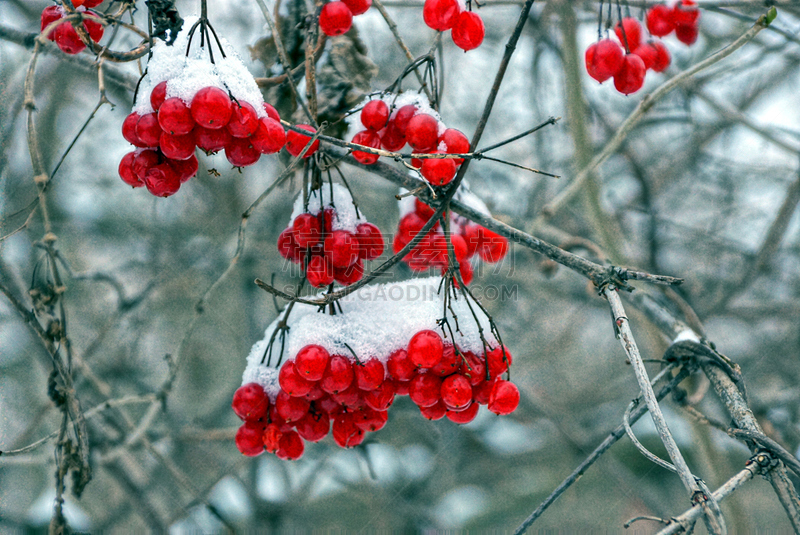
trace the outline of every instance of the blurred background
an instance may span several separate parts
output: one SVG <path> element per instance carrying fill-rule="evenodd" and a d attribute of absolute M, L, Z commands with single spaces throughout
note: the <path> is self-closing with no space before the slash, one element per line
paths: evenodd
<path fill-rule="evenodd" d="M 197 311 L 196 303 L 231 263 L 242 214 L 282 171 L 288 158 L 272 156 L 238 172 L 220 155 L 200 157 L 200 172 L 173 197 L 162 199 L 121 183 L 116 165 L 130 148 L 119 129 L 130 109 L 140 65 L 105 63 L 107 97 L 65 158 L 45 194 L 62 266 L 76 392 L 85 411 L 110 399 L 124 401 L 87 419 L 93 478 L 79 500 L 65 492 L 65 517 L 73 530 L 346 530 L 513 529 L 616 427 L 638 388 L 611 326 L 607 305 L 585 279 L 516 245 L 502 264 L 478 268 L 474 285 L 506 289 L 503 298 L 484 299 L 515 359 L 511 375 L 523 395 L 518 411 L 502 418 L 483 411 L 470 425 L 425 421 L 407 397 L 394 402 L 386 427 L 354 450 L 342 450 L 329 438 L 308 446 L 300 462 L 284 462 L 271 455 L 245 459 L 232 442 L 239 421 L 229 407 L 251 346 L 278 314 L 272 298 L 253 284 L 255 278 L 294 285 L 275 244 L 302 184 L 300 175 L 272 193 L 248 218 L 244 254 Z M 800 5 L 780 1 L 773 28 L 658 101 L 574 199 L 547 220 L 541 210 L 608 141 L 647 93 L 741 36 L 766 9 L 760 2 L 701 2 L 700 38 L 691 48 L 667 36 L 673 63 L 665 74 L 649 73 L 643 90 L 626 97 L 587 76 L 582 53 L 596 39 L 599 2 L 535 2 L 482 139 L 491 145 L 557 116 L 558 123 L 496 150 L 492 156 L 562 176 L 558 180 L 487 161 L 473 162 L 465 179 L 498 219 L 597 261 L 598 249 L 572 237 L 593 241 L 614 263 L 687 279 L 674 293 L 635 284 L 695 327 L 699 321 L 719 350 L 741 366 L 753 411 L 767 434 L 795 453 L 800 445 L 800 221 L 798 199 Z M 30 310 L 29 290 L 47 286 L 48 259 L 39 244 L 44 233 L 36 192 L 27 146 L 23 83 L 32 52 L 25 35 L 38 31 L 44 0 L 2 0 L 0 15 L 0 281 Z M 636 515 L 677 516 L 690 504 L 678 477 L 647 461 L 624 437 L 534 524 L 535 529 L 617 528 Z M 22 448 L 58 430 L 63 416 L 47 395 L 53 363 L 32 331 L 5 296 L 0 298 L 0 451 Z M 322 114 L 334 119 L 372 90 L 387 88 L 403 70 L 407 60 L 376 8 L 354 19 L 353 31 L 329 41 L 319 63 Z M 38 60 L 34 92 L 38 138 L 46 169 L 53 170 L 101 98 L 91 54 L 67 58 L 52 46 Z M 465 54 L 444 35 L 438 58 L 444 81 L 441 110 L 445 123 L 471 136 L 521 6 L 514 1 L 489 1 L 479 10 L 487 29 L 483 46 Z M 17 456 L 0 456 L 0 532 L 47 529 L 56 496 L 54 439 Z M 742 468 L 750 453 L 743 444 L 691 418 L 668 398 L 663 411 L 690 466 L 713 490 Z M 281 71 L 270 62 L 269 31 L 255 0 L 209 2 L 209 17 L 220 35 L 231 41 L 255 76 L 268 77 Z M 791 528 L 769 484 L 758 477 L 721 504 L 730 528 L 739 533 Z M 397 228 L 396 185 L 347 165 L 341 166 L 366 217 L 389 235 Z M 423 24 L 421 1 L 385 1 L 386 8 L 414 56 L 427 53 L 435 34 Z M 645 358 L 659 360 L 670 342 L 630 305 L 628 314 Z M 695 375 L 682 385 L 702 412 L 724 422 L 729 420 L 703 375 Z M 647 448 L 665 455 L 647 415 L 633 428 Z M 286 87 L 270 87 L 264 97 L 296 122 Z M 149 411 L 179 355 L 183 363 L 162 404 Z M 139 44 L 135 35 L 120 31 L 112 48 L 125 51 Z M 199 2 L 178 0 L 175 4 L 183 17 L 198 14 Z M 146 7 L 137 1 L 136 25 L 147 28 Z M 396 281 L 416 276 L 402 265 L 391 273 Z M 286 0 L 281 8 L 293 14 L 305 4 Z M 631 16 L 642 17 L 641 3 L 630 2 Z M 659 525 L 644 521 L 635 527 L 655 531 Z"/>

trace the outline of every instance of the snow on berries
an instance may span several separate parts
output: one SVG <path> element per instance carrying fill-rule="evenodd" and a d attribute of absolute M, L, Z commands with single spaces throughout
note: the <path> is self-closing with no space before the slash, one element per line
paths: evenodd
<path fill-rule="evenodd" d="M 331 37 L 341 35 L 349 31 L 352 25 L 353 17 L 365 13 L 372 4 L 372 0 L 334 0 L 325 4 L 320 12 L 319 19 L 319 25 L 322 32 L 326 35 Z"/>
<path fill-rule="evenodd" d="M 377 227 L 367 221 L 355 208 L 349 190 L 338 184 L 333 184 L 333 202 L 330 198 L 329 185 L 324 185 L 309 196 L 308 208 L 304 208 L 304 199 L 302 194 L 297 198 L 289 226 L 279 235 L 277 246 L 282 257 L 303 267 L 308 282 L 314 287 L 323 288 L 335 282 L 347 286 L 362 279 L 364 271 L 363 261 L 376 259 L 384 252 L 384 237 Z"/>
<path fill-rule="evenodd" d="M 647 70 L 662 72 L 668 67 L 671 61 L 669 50 L 659 38 L 667 36 L 674 31 L 678 40 L 689 46 L 696 41 L 698 34 L 699 9 L 693 0 L 680 0 L 671 7 L 661 4 L 654 5 L 647 12 L 645 17 L 647 30 L 654 39 L 642 40 L 643 29 L 639 21 L 631 17 L 625 17 L 617 23 L 614 29 L 617 41 L 607 38 L 599 40 L 588 47 L 585 54 L 585 63 L 588 74 L 601 83 L 613 77 L 616 90 L 626 95 L 638 91 L 643 86 Z"/>
<path fill-rule="evenodd" d="M 56 43 L 60 50 L 67 54 L 74 55 L 83 51 L 86 47 L 70 21 L 64 21 L 48 34 L 47 38 Z M 95 14 L 85 9 L 95 7 L 102 1 L 94 0 L 83 0 L 72 3 L 78 13 L 84 15 L 82 23 L 85 30 L 91 40 L 96 43 L 103 37 L 104 28 Z M 49 25 L 67 16 L 68 12 L 61 5 L 53 5 L 45 8 L 41 15 L 41 31 L 45 30 Z"/>
<path fill-rule="evenodd" d="M 437 112 L 431 108 L 425 95 L 411 90 L 398 95 L 387 93 L 378 98 L 368 98 L 361 104 L 361 110 L 348 117 L 350 129 L 348 136 L 351 142 L 375 149 L 381 148 L 393 152 L 401 151 L 407 144 L 415 154 L 463 154 L 469 152 L 469 142 L 463 133 L 455 129 L 447 128 Z M 410 162 L 431 185 L 444 186 L 452 181 L 463 159 L 445 158 L 415 158 Z M 354 150 L 353 157 L 363 165 L 372 165 L 379 159 L 379 155 L 369 152 Z"/>
<path fill-rule="evenodd" d="M 456 46 L 466 51 L 477 48 L 482 42 L 485 35 L 484 23 L 478 14 L 470 10 L 466 10 L 466 6 L 459 0 L 426 0 L 423 7 L 423 20 L 427 26 L 437 31 L 444 31 L 451 30 L 451 36 Z"/>
<path fill-rule="evenodd" d="M 469 285 L 473 278 L 473 258 L 477 254 L 479 258 L 488 263 L 499 263 L 506 255 L 509 245 L 506 238 L 451 212 L 450 231 L 450 238 L 455 258 L 459 265 L 460 274 L 464 284 Z M 439 268 L 443 274 L 448 268 L 448 245 L 441 224 L 437 222 L 427 235 L 409 252 L 402 259 L 414 272 L 423 272 L 433 268 Z M 434 209 L 415 197 L 409 196 L 399 200 L 400 213 L 401 217 L 393 243 L 393 251 L 396 255 L 418 234 L 434 213 Z M 457 192 L 455 198 L 482 213 L 490 215 L 486 205 L 476 196 L 464 187 Z"/>
<path fill-rule="evenodd" d="M 224 150 L 226 158 L 233 166 L 242 167 L 254 164 L 262 155 L 278 152 L 286 143 L 286 133 L 274 108 L 265 102 L 253 78 L 227 41 L 220 39 L 223 54 L 217 54 L 212 64 L 208 49 L 199 49 L 187 56 L 189 33 L 194 21 L 188 19 L 173 45 L 168 47 L 164 41 L 156 41 L 146 74 L 140 82 L 135 107 L 122 123 L 122 136 L 137 148 L 123 157 L 118 168 L 123 181 L 134 188 L 144 186 L 155 196 L 166 197 L 176 193 L 183 182 L 196 175 L 198 167 L 195 146 L 208 153 Z"/>
<path fill-rule="evenodd" d="M 422 416 L 433 421 L 446 417 L 457 424 L 467 423 L 475 418 L 481 404 L 497 415 L 511 414 L 519 405 L 519 391 L 514 384 L 502 378 L 512 363 L 511 352 L 497 341 L 486 317 L 478 323 L 460 320 L 458 331 L 445 339 L 439 322 L 443 307 L 443 297 L 438 293 L 439 279 L 432 278 L 369 286 L 340 300 L 340 312 L 334 316 L 318 313 L 318 307 L 296 302 L 286 322 L 288 329 L 280 331 L 280 317 L 267 328 L 264 338 L 253 346 L 248 357 L 242 385 L 234 394 L 232 406 L 234 412 L 243 422 L 235 437 L 236 446 L 243 455 L 255 456 L 267 451 L 289 461 L 303 456 L 306 442 L 318 442 L 330 434 L 338 447 L 349 448 L 361 444 L 367 433 L 378 431 L 388 423 L 388 411 L 397 396 L 407 395 L 418 407 Z M 448 305 L 459 318 L 473 318 L 464 299 L 452 299 Z M 481 340 L 480 329 L 487 335 Z"/>

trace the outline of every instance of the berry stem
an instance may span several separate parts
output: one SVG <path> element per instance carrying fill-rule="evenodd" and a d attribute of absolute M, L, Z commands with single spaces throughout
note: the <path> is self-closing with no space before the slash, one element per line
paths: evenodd
<path fill-rule="evenodd" d="M 627 54 L 630 54 L 631 52 L 628 41 L 627 35 L 625 30 L 625 26 L 623 23 L 623 19 L 620 1 L 616 0 L 618 15 L 619 23 L 623 37 L 624 45 Z"/>

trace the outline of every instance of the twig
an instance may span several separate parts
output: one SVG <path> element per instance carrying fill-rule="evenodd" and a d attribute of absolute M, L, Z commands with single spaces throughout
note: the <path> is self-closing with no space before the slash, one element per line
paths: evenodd
<path fill-rule="evenodd" d="M 620 423 L 581 464 L 561 483 L 554 490 L 522 523 L 515 531 L 513 535 L 519 535 L 525 532 L 545 511 L 551 505 L 574 483 L 609 449 L 625 434 L 625 427 Z M 674 390 L 679 384 L 693 372 L 693 366 L 684 366 L 668 383 L 660 389 L 656 396 L 656 400 L 661 400 Z M 630 416 L 630 422 L 634 423 L 647 412 L 647 405 L 639 403 Z M 665 371 L 670 371 L 674 368 L 670 366 Z M 653 384 L 657 383 L 654 378 Z"/>

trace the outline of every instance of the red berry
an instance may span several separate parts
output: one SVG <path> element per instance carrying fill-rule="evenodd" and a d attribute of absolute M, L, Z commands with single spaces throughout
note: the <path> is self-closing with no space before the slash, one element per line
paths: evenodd
<path fill-rule="evenodd" d="M 472 265 L 468 261 L 460 261 L 459 266 L 459 271 L 462 280 L 465 285 L 468 285 L 472 282 L 474 273 Z M 457 286 L 458 284 L 457 280 L 456 282 Z"/>
<path fill-rule="evenodd" d="M 255 132 L 250 138 L 253 145 L 257 150 L 263 154 L 269 154 L 277 152 L 286 144 L 286 133 L 282 125 L 277 121 L 269 117 L 259 119 L 258 127 Z"/>
<path fill-rule="evenodd" d="M 491 391 L 494 386 L 495 382 L 501 379 L 494 379 L 482 382 L 475 386 L 473 386 L 473 396 L 474 402 L 480 404 L 484 405 L 488 404 L 489 398 Z"/>
<path fill-rule="evenodd" d="M 352 265 L 358 258 L 358 242 L 355 236 L 350 232 L 343 230 L 335 230 L 326 237 L 324 241 L 324 249 L 326 256 L 330 256 L 331 264 L 336 268 L 343 268 Z"/>
<path fill-rule="evenodd" d="M 447 412 L 447 408 L 445 406 L 441 401 L 436 401 L 438 402 L 428 407 L 419 407 L 421 413 L 423 417 L 427 419 L 432 421 L 439 420 L 443 418 Z"/>
<path fill-rule="evenodd" d="M 426 221 L 432 217 L 435 212 L 435 210 L 431 207 L 419 199 L 415 197 L 415 211 L 422 219 Z"/>
<path fill-rule="evenodd" d="M 405 138 L 408 124 L 412 118 L 416 115 L 417 107 L 411 104 L 409 104 L 398 109 L 392 121 L 394 125 L 400 134 Z"/>
<path fill-rule="evenodd" d="M 232 111 L 232 103 L 227 93 L 223 90 L 216 87 L 204 87 L 197 92 L 192 100 L 190 108 L 192 116 L 196 123 L 204 128 L 217 129 L 225 127 L 231 119 Z"/>
<path fill-rule="evenodd" d="M 484 24 L 481 18 L 477 13 L 470 11 L 463 11 L 457 17 L 453 26 L 451 35 L 454 43 L 460 48 L 467 52 L 480 46 L 484 38 L 485 32 Z"/>
<path fill-rule="evenodd" d="M 411 381 L 409 385 L 409 396 L 414 403 L 421 407 L 428 407 L 438 402 L 441 397 L 441 388 L 442 382 L 441 378 L 433 374 L 425 373 L 416 375 Z"/>
<path fill-rule="evenodd" d="M 325 287 L 333 283 L 334 279 L 334 269 L 327 257 L 320 255 L 314 255 L 309 262 L 306 271 L 306 275 L 307 279 L 311 285 L 317 288 Z"/>
<path fill-rule="evenodd" d="M 364 401 L 367 406 L 375 410 L 382 411 L 387 409 L 393 402 L 395 394 L 395 384 L 389 380 L 385 380 L 380 386 L 373 390 L 367 391 L 363 394 Z"/>
<path fill-rule="evenodd" d="M 40 30 L 44 31 L 46 27 L 57 20 L 62 19 L 64 14 L 62 6 L 52 5 L 47 7 L 42 11 L 41 18 L 41 23 Z M 55 41 L 55 29 L 48 36 L 48 40 Z"/>
<path fill-rule="evenodd" d="M 479 408 L 479 403 L 472 403 L 467 409 L 460 411 L 454 411 L 448 410 L 446 415 L 448 419 L 458 424 L 465 424 L 471 422 L 477 415 Z"/>
<path fill-rule="evenodd" d="M 180 98 L 172 97 L 165 100 L 161 105 L 158 112 L 158 118 L 160 126 L 164 131 L 174 135 L 179 135 L 188 134 L 194 127 L 196 123 L 192 116 L 192 112 Z"/>
<path fill-rule="evenodd" d="M 309 412 L 302 418 L 296 422 L 296 429 L 298 434 L 305 440 L 312 442 L 317 442 L 323 439 L 330 432 L 330 420 L 328 415 L 324 412 Z"/>
<path fill-rule="evenodd" d="M 90 39 L 96 43 L 101 39 L 104 34 L 104 30 L 103 26 L 93 14 L 86 13 L 84 14 L 89 16 L 83 20 L 84 27 L 89 35 Z"/>
<path fill-rule="evenodd" d="M 284 436 L 280 426 L 276 423 L 270 423 L 265 427 L 262 437 L 263 445 L 267 452 L 276 453 L 280 446 L 280 439 Z"/>
<path fill-rule="evenodd" d="M 474 386 L 478 385 L 486 379 L 486 371 L 485 362 L 483 356 L 476 355 L 470 352 L 464 353 L 465 361 L 462 362 L 458 373 L 467 377 L 471 385 Z"/>
<path fill-rule="evenodd" d="M 455 23 L 458 15 L 462 10 L 457 0 L 426 0 L 423 9 L 423 18 L 425 23 L 431 28 L 438 31 L 445 31 L 451 29 Z"/>
<path fill-rule="evenodd" d="M 385 245 L 383 235 L 376 225 L 366 222 L 358 225 L 356 229 L 356 238 L 358 242 L 358 257 L 367 260 L 371 260 L 380 256 L 383 252 Z"/>
<path fill-rule="evenodd" d="M 167 162 L 163 162 L 151 168 L 147 171 L 143 180 L 145 185 L 149 192 L 155 196 L 162 197 L 167 197 L 172 195 L 178 191 L 181 184 L 180 177 L 172 166 Z"/>
<path fill-rule="evenodd" d="M 293 360 L 288 360 L 281 368 L 279 372 L 279 383 L 283 391 L 293 397 L 302 397 L 309 393 L 313 387 L 313 383 L 305 379 L 303 375 L 297 372 Z"/>
<path fill-rule="evenodd" d="M 166 81 L 162 81 L 155 86 L 151 93 L 150 97 L 150 101 L 151 105 L 156 113 L 165 100 L 166 99 L 167 83 Z"/>
<path fill-rule="evenodd" d="M 431 184 L 437 186 L 443 186 L 451 182 L 455 176 L 457 167 L 455 159 L 444 158 L 440 159 L 430 158 L 423 161 L 420 171 L 423 177 Z M 441 151 L 435 151 L 431 154 L 441 154 Z"/>
<path fill-rule="evenodd" d="M 658 53 L 654 46 L 649 42 L 644 42 L 633 52 L 642 59 L 646 70 L 650 70 L 654 65 L 658 55 Z"/>
<path fill-rule="evenodd" d="M 291 155 L 295 157 L 299 156 L 311 139 L 311 137 L 291 130 L 286 134 L 286 149 Z M 309 157 L 319 148 L 319 140 L 317 139 L 311 146 L 304 156 L 305 159 Z M 302 124 L 298 124 L 297 127 L 304 130 L 311 132 L 312 134 L 317 133 L 315 129 L 309 125 Z"/>
<path fill-rule="evenodd" d="M 135 133 L 140 142 L 147 147 L 158 147 L 162 131 L 156 113 L 149 113 L 140 117 L 135 129 Z"/>
<path fill-rule="evenodd" d="M 291 395 L 282 390 L 278 394 L 275 403 L 275 407 L 278 415 L 288 423 L 296 421 L 303 417 L 308 412 L 309 406 L 309 402 L 303 398 L 290 396 Z"/>
<path fill-rule="evenodd" d="M 137 152 L 132 165 L 132 169 L 135 175 L 139 180 L 144 181 L 146 175 L 150 168 L 154 167 L 162 162 L 162 157 L 159 151 L 152 149 L 146 149 Z"/>
<path fill-rule="evenodd" d="M 383 428 L 388 420 L 388 415 L 387 411 L 377 411 L 368 407 L 364 407 L 354 413 L 354 419 L 356 426 L 365 431 L 374 432 Z"/>
<path fill-rule="evenodd" d="M 297 216 L 293 221 L 292 226 L 295 240 L 300 247 L 304 248 L 318 244 L 320 240 L 320 223 L 318 218 L 307 213 L 304 213 Z"/>
<path fill-rule="evenodd" d="M 196 144 L 193 132 L 185 135 L 173 135 L 159 130 L 161 132 L 159 146 L 163 154 L 168 158 L 175 160 L 185 160 L 191 158 L 194 154 Z"/>
<path fill-rule="evenodd" d="M 313 383 L 312 388 L 303 398 L 309 401 L 314 401 L 319 400 L 328 395 L 319 387 L 317 383 Z"/>
<path fill-rule="evenodd" d="M 259 160 L 261 153 L 252 145 L 250 138 L 232 138 L 225 148 L 225 155 L 229 162 L 235 167 L 243 167 L 251 165 L 255 163 Z"/>
<path fill-rule="evenodd" d="M 480 231 L 481 235 L 480 246 L 478 249 L 478 253 L 483 260 L 490 263 L 494 263 L 498 262 L 504 258 L 508 251 L 508 240 L 504 237 L 494 232 L 482 227 Z"/>
<path fill-rule="evenodd" d="M 407 396 L 409 393 L 409 389 L 410 381 L 396 381 L 394 385 L 396 395 L 401 396 Z"/>
<path fill-rule="evenodd" d="M 333 394 L 344 390 L 353 382 L 353 368 L 351 362 L 345 357 L 335 355 L 330 358 L 327 366 L 320 384 L 320 387 L 326 392 Z"/>
<path fill-rule="evenodd" d="M 676 27 L 676 32 L 679 26 L 696 26 L 700 15 L 697 3 L 692 0 L 679 0 L 674 6 L 672 10 L 672 18 Z"/>
<path fill-rule="evenodd" d="M 182 160 L 170 160 L 170 163 L 178 174 L 181 183 L 185 182 L 192 177 L 195 176 L 198 170 L 198 161 L 195 155 L 193 153 L 188 159 Z"/>
<path fill-rule="evenodd" d="M 393 121 L 390 121 L 388 126 L 381 132 L 381 146 L 385 149 L 392 152 L 396 152 L 400 150 L 404 147 L 406 142 L 404 134 L 398 129 Z"/>
<path fill-rule="evenodd" d="M 268 412 L 270 402 L 266 393 L 261 385 L 254 383 L 248 383 L 238 388 L 234 394 L 232 402 L 232 409 L 239 418 L 246 421 L 255 421 L 265 417 Z"/>
<path fill-rule="evenodd" d="M 133 170 L 133 163 L 136 156 L 136 152 L 128 152 L 121 160 L 118 169 L 119 174 L 123 182 L 135 188 L 143 186 L 143 182 L 137 177 Z"/>
<path fill-rule="evenodd" d="M 362 14 L 367 11 L 372 4 L 372 0 L 341 0 L 345 3 L 352 13 L 353 17 Z"/>
<path fill-rule="evenodd" d="M 276 109 L 270 104 L 266 102 L 263 103 L 263 108 L 266 113 L 268 117 L 276 121 L 276 122 L 280 122 L 280 116 Z"/>
<path fill-rule="evenodd" d="M 331 394 L 332 399 L 344 407 L 355 409 L 364 406 L 364 402 L 361 398 L 361 392 L 356 385 L 354 381 L 347 388 L 339 392 Z"/>
<path fill-rule="evenodd" d="M 362 262 L 358 259 L 356 262 L 349 266 L 341 268 L 334 267 L 334 280 L 344 286 L 347 286 L 359 281 L 363 278 L 364 271 Z"/>
<path fill-rule="evenodd" d="M 463 226 L 462 234 L 467 246 L 466 258 L 472 257 L 480 246 L 483 234 L 482 227 L 476 224 L 469 222 Z"/>
<path fill-rule="evenodd" d="M 408 351 L 408 357 L 417 367 L 430 368 L 440 362 L 443 356 L 443 350 L 444 344 L 439 334 L 431 330 L 424 330 L 415 334 L 409 342 Z"/>
<path fill-rule="evenodd" d="M 259 119 L 253 106 L 246 102 L 234 102 L 231 107 L 232 111 L 227 127 L 228 130 L 233 137 L 243 138 L 248 137 L 256 131 L 259 125 Z"/>
<path fill-rule="evenodd" d="M 624 49 L 632 51 L 639 47 L 641 43 L 642 29 L 639 21 L 632 17 L 624 17 L 615 27 L 615 32 Z"/>
<path fill-rule="evenodd" d="M 294 368 L 301 377 L 309 381 L 318 381 L 322 378 L 329 362 L 330 356 L 326 349 L 318 345 L 307 345 L 300 350 L 297 354 L 294 361 Z"/>
<path fill-rule="evenodd" d="M 77 54 L 84 50 L 86 46 L 81 40 L 73 26 L 68 22 L 64 22 L 57 27 L 54 32 L 54 39 L 57 45 L 64 53 L 72 55 Z"/>
<path fill-rule="evenodd" d="M 136 132 L 136 127 L 141 116 L 137 113 L 133 112 L 126 117 L 122 125 L 122 134 L 125 140 L 137 147 L 143 148 L 147 146 L 138 138 Z"/>
<path fill-rule="evenodd" d="M 387 370 L 391 378 L 400 381 L 408 381 L 412 379 L 416 370 L 415 364 L 408 358 L 408 353 L 403 349 L 398 349 L 392 353 L 387 361 Z"/>
<path fill-rule="evenodd" d="M 387 126 L 389 116 L 389 109 L 387 104 L 381 100 L 371 100 L 362 109 L 360 118 L 363 126 L 376 132 Z"/>
<path fill-rule="evenodd" d="M 649 32 L 654 36 L 659 37 L 663 37 L 672 32 L 675 28 L 675 22 L 673 18 L 673 13 L 671 9 L 665 5 L 661 4 L 652 7 L 647 13 L 646 23 Z"/>
<path fill-rule="evenodd" d="M 279 253 L 282 257 L 295 263 L 301 263 L 303 256 L 303 251 L 297 244 L 294 239 L 292 226 L 282 231 L 278 238 L 277 245 Z"/>
<path fill-rule="evenodd" d="M 468 248 L 465 239 L 461 235 L 457 234 L 451 234 L 450 239 L 454 252 L 456 260 L 460 263 L 467 261 L 467 252 Z"/>
<path fill-rule="evenodd" d="M 365 432 L 356 426 L 352 418 L 349 414 L 337 416 L 334 420 L 332 428 L 332 433 L 335 441 L 340 447 L 345 448 L 355 447 L 363 441 Z"/>
<path fill-rule="evenodd" d="M 380 149 L 381 144 L 381 140 L 377 133 L 371 130 L 364 130 L 355 134 L 352 140 L 352 143 L 365 146 L 376 149 Z M 353 150 L 352 154 L 355 159 L 364 165 L 371 165 L 378 161 L 380 155 L 361 151 Z"/>
<path fill-rule="evenodd" d="M 656 72 L 662 72 L 671 64 L 671 56 L 666 46 L 661 41 L 655 41 L 650 44 L 656 51 L 656 56 L 654 64 L 652 66 L 652 70 Z"/>
<path fill-rule="evenodd" d="M 615 42 L 610 39 L 604 39 L 589 46 L 586 51 L 585 56 L 586 69 L 589 75 L 596 80 L 601 83 L 614 76 L 621 69 L 624 59 L 624 54 L 622 48 Z"/>
<path fill-rule="evenodd" d="M 441 377 L 445 377 L 458 371 L 461 363 L 461 357 L 456 355 L 453 344 L 444 344 L 443 356 L 439 363 L 429 369 L 429 372 Z"/>
<path fill-rule="evenodd" d="M 198 147 L 207 153 L 212 153 L 217 152 L 223 149 L 232 141 L 232 137 L 227 129 L 209 129 L 198 126 L 193 130 L 195 137 L 195 142 Z"/>
<path fill-rule="evenodd" d="M 356 363 L 354 367 L 357 387 L 361 390 L 366 391 L 370 391 L 379 387 L 384 381 L 386 372 L 383 363 L 374 357 L 360 363 Z"/>
<path fill-rule="evenodd" d="M 616 89 L 620 92 L 626 95 L 636 92 L 643 86 L 646 71 L 643 59 L 632 53 L 626 55 L 624 59 L 623 65 L 619 72 L 614 77 L 614 84 Z"/>
<path fill-rule="evenodd" d="M 276 453 L 277 457 L 282 460 L 296 460 L 302 457 L 304 450 L 304 445 L 303 441 L 298 433 L 294 431 L 291 431 L 284 433 L 279 442 L 279 447 Z"/>
<path fill-rule="evenodd" d="M 511 354 L 508 349 L 501 346 L 498 346 L 488 352 L 487 357 L 490 375 L 492 377 L 497 377 L 508 370 L 513 361 Z"/>
<path fill-rule="evenodd" d="M 494 385 L 489 396 L 488 406 L 489 410 L 499 415 L 507 415 L 514 411 L 519 406 L 520 395 L 517 386 L 509 381 L 501 380 L 497 380 Z"/>
<path fill-rule="evenodd" d="M 425 225 L 426 221 L 416 213 L 413 212 L 405 215 L 400 221 L 398 227 L 398 233 L 405 239 L 405 243 L 407 243 L 417 235 Z"/>
<path fill-rule="evenodd" d="M 101 4 L 103 0 L 84 0 L 82 4 L 87 8 L 93 8 Z M 79 6 L 74 1 L 73 4 L 76 8 L 77 7 Z"/>
<path fill-rule="evenodd" d="M 459 374 L 454 374 L 444 379 L 441 386 L 441 400 L 449 410 L 458 411 L 466 409 L 472 401 L 473 392 L 469 381 L 466 377 Z"/>
<path fill-rule="evenodd" d="M 464 154 L 469 153 L 470 145 L 469 141 L 465 135 L 457 129 L 447 128 L 439 139 L 439 143 L 444 143 L 446 146 L 446 153 L 451 154 Z M 460 158 L 454 160 L 457 165 L 460 165 L 464 160 Z M 417 210 L 419 213 L 419 204 L 417 204 Z M 421 203 L 418 198 L 416 202 Z M 434 213 L 431 211 L 430 216 Z"/>
<path fill-rule="evenodd" d="M 321 31 L 329 36 L 336 36 L 344 34 L 351 28 L 353 15 L 349 8 L 344 2 L 336 0 L 325 4 L 322 9 L 319 16 L 319 23 Z"/>
<path fill-rule="evenodd" d="M 237 431 L 235 437 L 235 443 L 238 449 L 243 455 L 253 457 L 263 453 L 264 449 L 264 445 L 262 437 L 264 427 L 264 423 L 250 422 L 245 422 Z"/>
<path fill-rule="evenodd" d="M 431 115 L 423 113 L 414 116 L 408 121 L 405 133 L 406 140 L 411 147 L 417 152 L 425 152 L 435 149 L 438 143 L 438 121 Z"/>
<path fill-rule="evenodd" d="M 699 33 L 697 25 L 677 25 L 675 30 L 677 39 L 683 43 L 687 45 L 691 45 L 697 40 Z"/>

